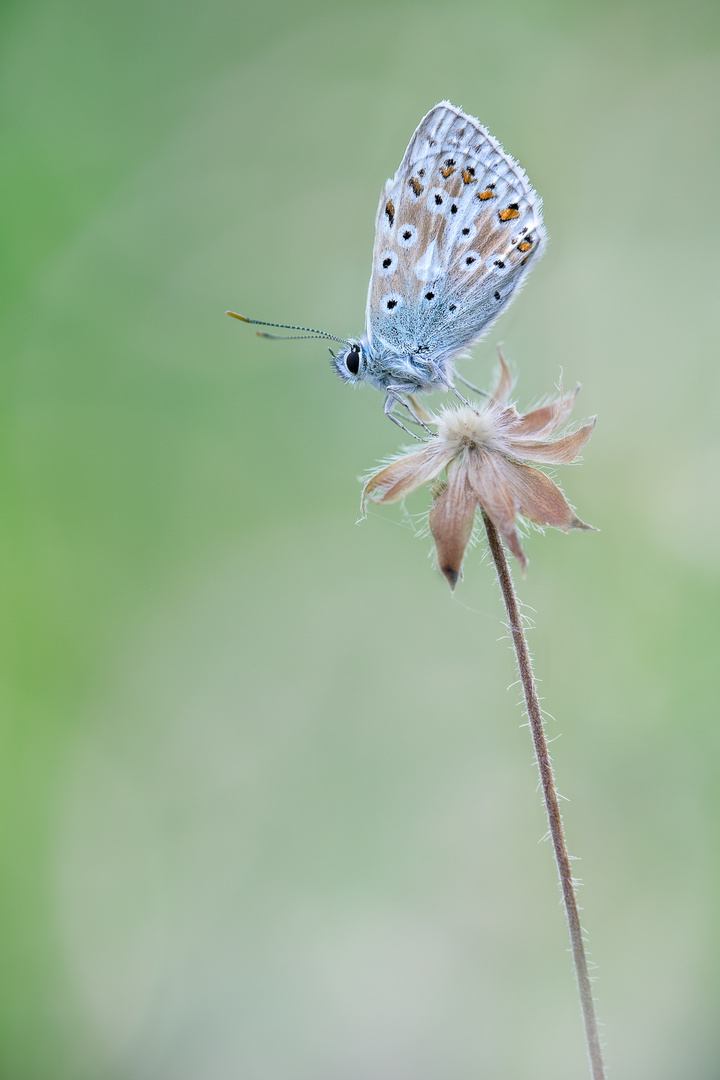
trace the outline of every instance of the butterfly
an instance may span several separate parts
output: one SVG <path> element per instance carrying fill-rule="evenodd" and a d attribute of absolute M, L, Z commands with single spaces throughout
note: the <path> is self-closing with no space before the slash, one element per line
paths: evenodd
<path fill-rule="evenodd" d="M 455 371 L 454 362 L 460 353 L 484 336 L 500 314 L 505 310 L 544 248 L 546 240 L 541 201 L 521 167 L 477 120 L 444 100 L 429 111 L 417 127 L 395 176 L 386 182 L 377 211 L 372 268 L 367 301 L 364 337 L 343 339 L 311 328 L 262 322 L 231 312 L 227 313 L 248 323 L 307 332 L 302 335 L 337 341 L 344 347 L 333 355 L 332 363 L 341 380 L 351 383 L 367 382 L 385 392 L 385 414 L 403 429 L 408 430 L 394 412 L 395 405 L 405 408 L 414 421 L 426 426 L 416 410 L 413 394 L 448 389 L 467 404 L 455 386 L 455 378 L 476 390 Z"/>

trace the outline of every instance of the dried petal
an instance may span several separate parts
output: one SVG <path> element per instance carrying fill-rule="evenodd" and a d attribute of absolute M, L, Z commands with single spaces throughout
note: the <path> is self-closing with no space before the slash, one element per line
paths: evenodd
<path fill-rule="evenodd" d="M 498 354 L 500 365 L 500 376 L 496 387 L 491 396 L 491 399 L 500 404 L 505 404 L 512 388 L 512 377 L 503 355 L 502 351 L 498 347 Z"/>
<path fill-rule="evenodd" d="M 478 501 L 524 569 L 527 562 L 515 525 L 515 521 L 519 508 L 514 495 L 511 479 L 513 470 L 521 467 L 499 455 L 484 452 L 471 455 L 467 472 L 469 483 L 477 495 Z"/>
<path fill-rule="evenodd" d="M 550 435 L 562 424 L 572 411 L 579 388 L 579 386 L 572 393 L 528 412 L 521 417 L 515 430 L 518 435 L 523 436 L 536 435 Z"/>
<path fill-rule="evenodd" d="M 538 525 L 554 527 L 566 531 L 572 528 L 593 529 L 580 520 L 555 483 L 545 474 L 539 470 L 526 465 L 514 464 L 507 478 L 508 485 L 513 494 L 520 514 Z"/>
<path fill-rule="evenodd" d="M 507 439 L 507 448 L 509 454 L 522 460 L 560 464 L 572 462 L 580 452 L 591 435 L 595 425 L 594 421 L 573 432 L 550 442 L 538 441 L 515 437 L 515 433 Z"/>
<path fill-rule="evenodd" d="M 422 450 L 402 456 L 395 460 L 375 474 L 366 482 L 362 496 L 362 506 L 364 514 L 367 500 L 380 503 L 389 503 L 398 501 L 419 487 L 436 477 L 448 460 L 447 455 L 436 442 L 425 444 Z"/>
<path fill-rule="evenodd" d="M 429 525 L 435 541 L 439 566 L 453 591 L 460 575 L 464 554 L 472 532 L 478 500 L 474 492 L 467 482 L 467 462 L 448 468 L 448 482 L 434 503 L 429 515 Z"/>

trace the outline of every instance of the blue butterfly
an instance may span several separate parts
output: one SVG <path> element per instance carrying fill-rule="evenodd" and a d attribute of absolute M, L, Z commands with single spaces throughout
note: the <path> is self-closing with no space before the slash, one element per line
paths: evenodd
<path fill-rule="evenodd" d="M 505 309 L 544 248 L 546 240 L 541 201 L 522 169 L 478 121 L 447 102 L 440 102 L 420 121 L 394 177 L 385 184 L 377 213 L 372 268 L 367 301 L 365 336 L 345 339 L 310 328 L 260 322 L 232 312 L 227 313 L 248 323 L 305 331 L 308 335 L 340 342 L 344 347 L 333 356 L 333 366 L 342 380 L 352 383 L 365 381 L 385 392 L 385 413 L 404 430 L 408 430 L 393 411 L 396 404 L 405 408 L 414 421 L 426 427 L 416 412 L 413 394 L 441 389 L 450 390 L 464 402 L 454 384 L 455 378 L 475 389 L 453 369 L 457 355 L 481 338 Z"/>

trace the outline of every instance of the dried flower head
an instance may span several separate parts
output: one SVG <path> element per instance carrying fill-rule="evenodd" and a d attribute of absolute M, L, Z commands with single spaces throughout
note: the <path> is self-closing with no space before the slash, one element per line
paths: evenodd
<path fill-rule="evenodd" d="M 446 479 L 429 512 L 429 524 L 436 546 L 439 565 L 453 590 L 460 575 L 464 554 L 471 536 L 478 506 L 489 517 L 524 570 L 527 562 L 515 524 L 519 515 L 538 525 L 564 529 L 593 529 L 579 519 L 556 484 L 535 464 L 567 464 L 576 458 L 592 433 L 595 421 L 555 439 L 550 439 L 570 414 L 577 391 L 522 415 L 507 400 L 512 385 L 509 371 L 500 353 L 501 374 L 495 392 L 476 409 L 469 406 L 444 408 L 437 418 L 429 418 L 438 431 L 421 449 L 403 454 L 369 478 L 363 490 L 363 512 L 368 500 L 379 503 L 394 503 L 446 470 Z"/>

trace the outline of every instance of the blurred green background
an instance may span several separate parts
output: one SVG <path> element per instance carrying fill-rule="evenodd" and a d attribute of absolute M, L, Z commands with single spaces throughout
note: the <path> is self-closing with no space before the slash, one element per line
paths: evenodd
<path fill-rule="evenodd" d="M 481 544 L 471 552 L 454 598 L 413 527 L 427 493 L 359 523 L 359 476 L 403 443 L 374 390 L 352 393 L 333 376 L 323 342 L 269 343 L 223 315 L 226 308 L 352 335 L 362 331 L 376 201 L 423 113 L 444 97 L 478 116 L 524 166 L 543 197 L 551 245 L 520 298 L 463 370 L 474 381 L 490 383 L 499 339 L 516 374 L 519 405 L 538 402 L 559 380 L 584 383 L 576 417 L 601 416 L 581 467 L 563 471 L 565 493 L 600 533 L 528 535 L 529 575 L 520 585 L 546 708 L 571 851 L 575 852 L 612 1077 L 708 1080 L 719 1076 L 718 701 L 718 177 L 720 173 L 720 19 L 716 3 L 402 2 L 47 2 L 4 3 L 0 15 L 3 342 L 0 429 L 2 632 L 0 1074 L 10 1080 L 237 1080 L 443 1080 L 459 1078 L 570 1080 L 587 1074 L 562 911 L 532 761 L 496 586 Z"/>

